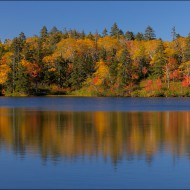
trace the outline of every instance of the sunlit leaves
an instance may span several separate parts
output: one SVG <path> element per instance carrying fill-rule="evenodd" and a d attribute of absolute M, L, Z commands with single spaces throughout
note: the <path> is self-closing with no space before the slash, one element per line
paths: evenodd
<path fill-rule="evenodd" d="M 189 87 L 190 85 L 190 76 L 184 76 L 184 78 L 182 82 L 182 86 L 185 87 Z"/>
<path fill-rule="evenodd" d="M 144 89 L 149 92 L 150 82 L 151 79 L 158 87 L 153 90 L 166 89 L 170 90 L 170 82 L 188 81 L 186 79 L 190 74 L 189 51 L 189 38 L 178 37 L 170 41 L 163 41 L 160 39 L 138 39 L 134 36 L 126 39 L 125 35 L 108 35 L 105 30 L 103 37 L 98 32 L 86 35 L 75 30 L 71 30 L 62 32 L 54 28 L 49 34 L 45 27 L 39 36 L 35 36 L 26 38 L 22 35 L 17 37 L 12 40 L 6 40 L 4 44 L 0 42 L 0 83 L 4 85 L 5 89 L 9 89 L 12 93 L 15 89 L 19 89 L 24 79 L 32 92 L 35 85 L 36 91 L 39 83 L 40 88 L 47 89 L 54 87 L 68 89 L 68 93 L 87 87 L 98 94 L 105 95 L 129 95 L 134 91 L 138 91 Z M 184 85 L 186 88 L 188 85 Z"/>
<path fill-rule="evenodd" d="M 35 63 L 31 63 L 26 60 L 22 60 L 21 63 L 26 69 L 27 74 L 32 78 L 35 78 L 39 76 L 40 74 L 41 69 L 40 68 L 38 64 L 34 62 Z"/>
<path fill-rule="evenodd" d="M 100 38 L 98 41 L 98 46 L 100 49 L 104 49 L 108 52 L 112 52 L 115 48 L 115 50 L 119 50 L 121 47 L 121 45 L 118 40 L 112 37 L 108 36 L 107 36 L 103 38 Z"/>
<path fill-rule="evenodd" d="M 107 65 L 101 60 L 101 61 L 96 63 L 97 70 L 96 71 L 94 74 L 93 82 L 95 86 L 96 85 L 98 86 L 101 85 L 104 81 L 107 76 L 108 78 L 109 70 L 109 69 Z"/>
<path fill-rule="evenodd" d="M 190 61 L 189 61 L 182 63 L 179 67 L 179 68 L 182 74 L 183 73 L 185 75 L 190 75 Z"/>
<path fill-rule="evenodd" d="M 88 39 L 80 40 L 82 39 L 77 40 L 70 38 L 66 39 L 64 39 L 60 41 L 57 45 L 57 47 L 55 51 L 55 56 L 60 56 L 64 57 L 64 59 L 73 61 L 76 56 L 84 56 L 90 54 L 92 55 L 94 53 L 95 49 L 95 43 L 92 41 Z"/>
<path fill-rule="evenodd" d="M 10 67 L 7 65 L 3 64 L 1 65 L 0 63 L 0 84 L 4 84 L 7 80 L 8 76 L 8 72 L 10 71 Z"/>
<path fill-rule="evenodd" d="M 11 59 L 12 53 L 8 53 L 10 52 L 7 53 L 3 56 L 2 57 L 0 61 L 0 84 L 4 84 L 7 80 L 8 78 L 8 74 L 10 71 L 11 70 L 9 64 L 10 66 L 11 61 L 12 61 Z"/>

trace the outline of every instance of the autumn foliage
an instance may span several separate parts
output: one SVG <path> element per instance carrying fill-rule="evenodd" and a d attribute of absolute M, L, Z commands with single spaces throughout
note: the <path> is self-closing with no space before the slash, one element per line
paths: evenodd
<path fill-rule="evenodd" d="M 154 96 L 161 94 L 164 96 L 174 89 L 176 94 L 180 95 L 188 94 L 190 84 L 189 80 L 190 72 L 190 44 L 189 37 L 179 37 L 170 42 L 159 39 L 153 38 L 148 39 L 136 37 L 130 39 L 129 32 L 127 38 L 123 33 L 108 35 L 102 35 L 98 33 L 85 35 L 87 34 L 71 30 L 63 32 L 55 29 L 49 32 L 43 27 L 39 36 L 30 37 L 26 38 L 23 32 L 17 37 L 12 40 L 6 40 L 4 43 L 0 42 L 0 88 L 4 95 L 15 95 L 23 94 L 27 95 L 46 94 L 51 94 L 53 89 L 57 89 L 57 94 L 73 94 L 80 95 L 80 93 L 86 94 L 85 91 L 90 95 L 113 96 L 144 96 L 154 94 Z"/>

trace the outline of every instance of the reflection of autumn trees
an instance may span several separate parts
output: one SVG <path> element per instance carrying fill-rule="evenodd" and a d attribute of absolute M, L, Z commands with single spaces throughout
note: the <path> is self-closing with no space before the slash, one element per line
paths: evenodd
<path fill-rule="evenodd" d="M 189 125 L 190 112 L 104 112 L 66 112 L 32 111 L 26 111 L 25 109 L 11 108 L 0 108 L 0 147 L 4 147 L 22 154 L 30 153 L 40 154 L 44 158 L 48 157 L 53 158 L 60 157 L 71 158 L 85 155 L 90 156 L 101 155 L 104 157 L 111 157 L 114 162 L 123 157 L 129 158 L 145 156 L 149 161 L 155 154 L 161 150 L 165 150 L 173 155 L 190 155 L 190 123 Z"/>

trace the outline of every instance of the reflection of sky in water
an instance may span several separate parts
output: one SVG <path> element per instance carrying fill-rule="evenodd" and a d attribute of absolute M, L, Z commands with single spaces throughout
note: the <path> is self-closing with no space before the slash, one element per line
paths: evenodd
<path fill-rule="evenodd" d="M 189 106 L 188 99 L 170 99 L 166 102 L 167 99 L 158 98 L 153 104 L 152 99 L 108 98 L 100 98 L 101 101 L 96 102 L 98 98 L 93 99 L 87 98 L 82 102 L 82 98 L 68 98 L 68 103 L 62 98 L 20 98 L 15 103 L 16 98 L 0 98 L 0 103 L 5 104 L 0 109 L 0 188 L 189 188 L 190 170 L 190 112 L 186 111 L 176 112 L 186 104 L 185 110 Z M 159 106 L 155 113 L 148 110 L 148 112 L 135 112 L 135 107 L 141 109 L 156 108 L 157 103 Z M 121 109 L 132 109 L 134 112 L 116 112 L 118 106 Z M 174 112 L 158 112 L 162 109 L 169 109 L 173 107 Z M 110 110 L 110 112 L 92 111 L 100 108 L 104 110 Z M 70 105 L 70 109 L 76 111 L 63 111 Z M 34 102 L 33 106 L 27 107 L 31 102 Z M 91 112 L 86 112 L 87 108 Z"/>
<path fill-rule="evenodd" d="M 0 184 L 0 188 L 78 188 L 149 188 L 189 188 L 190 162 L 184 158 L 176 159 L 175 164 L 172 162 L 173 158 L 167 153 L 160 154 L 156 156 L 153 163 L 149 164 L 146 163 L 142 160 L 134 160 L 132 161 L 124 160 L 118 163 L 116 167 L 114 167 L 109 159 L 105 162 L 100 156 L 96 159 L 90 159 L 87 157 L 83 159 L 77 159 L 76 161 L 66 160 L 58 163 L 50 162 L 43 163 L 43 161 L 34 156 L 26 156 L 24 159 L 11 153 L 7 154 L 1 154 L 0 159 L 0 165 L 1 171 L 0 175 L 1 179 Z"/>
<path fill-rule="evenodd" d="M 5 97 L 0 97 L 0 107 L 27 107 L 31 109 L 45 110 L 66 111 L 181 111 L 190 110 L 190 103 L 189 98 L 182 98 L 184 99 L 176 98 L 120 98 L 107 98 L 101 97 L 95 98 L 73 97 L 55 97 L 57 98 L 51 97 L 15 97 L 11 98 Z"/>

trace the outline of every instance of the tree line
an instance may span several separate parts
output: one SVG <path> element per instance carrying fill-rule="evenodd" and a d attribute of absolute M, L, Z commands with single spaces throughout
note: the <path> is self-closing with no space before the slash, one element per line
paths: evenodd
<path fill-rule="evenodd" d="M 106 27 L 100 35 L 97 31 L 93 34 L 90 32 L 86 35 L 84 31 L 80 32 L 74 29 L 60 31 L 54 26 L 49 32 L 46 26 L 42 27 L 39 36 L 35 35 L 27 38 L 23 32 L 11 40 L 7 38 L 4 42 L 0 42 L 0 87 L 1 95 L 11 96 L 12 95 L 46 95 L 50 94 L 75 95 L 104 96 L 188 96 L 190 93 L 189 89 L 190 83 L 190 33 L 187 37 L 183 37 L 176 33 L 174 26 L 171 33 L 172 38 L 171 42 L 156 38 L 155 32 L 151 26 L 147 26 L 144 33 L 140 32 L 135 34 L 131 31 L 123 32 L 115 22 L 111 27 L 109 34 Z"/>

